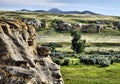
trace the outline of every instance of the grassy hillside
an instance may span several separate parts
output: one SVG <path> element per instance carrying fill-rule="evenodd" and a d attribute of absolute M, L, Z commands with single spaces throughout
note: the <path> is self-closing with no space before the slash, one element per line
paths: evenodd
<path fill-rule="evenodd" d="M 11 17 L 23 17 L 30 18 L 45 19 L 49 20 L 56 19 L 60 19 L 70 22 L 74 22 L 78 23 L 82 20 L 87 22 L 88 21 L 119 21 L 120 19 L 120 17 L 115 16 L 111 16 L 99 15 L 89 15 L 85 14 L 87 15 L 83 14 L 66 14 L 64 15 L 60 14 L 62 15 L 56 14 L 50 14 L 46 13 L 34 12 L 23 12 L 9 11 L 0 11 L 0 17 L 7 17 L 5 16 L 9 17 L 13 16 Z"/>

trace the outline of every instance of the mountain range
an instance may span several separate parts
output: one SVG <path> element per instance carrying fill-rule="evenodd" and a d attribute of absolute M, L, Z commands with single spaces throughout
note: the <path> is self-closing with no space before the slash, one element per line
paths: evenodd
<path fill-rule="evenodd" d="M 27 12 L 45 12 L 55 14 L 86 14 L 99 15 L 99 14 L 89 11 L 81 11 L 83 12 L 77 11 L 63 11 L 57 8 L 53 8 L 47 11 L 45 10 L 35 10 L 31 11 L 33 10 L 22 9 L 18 11 Z"/>

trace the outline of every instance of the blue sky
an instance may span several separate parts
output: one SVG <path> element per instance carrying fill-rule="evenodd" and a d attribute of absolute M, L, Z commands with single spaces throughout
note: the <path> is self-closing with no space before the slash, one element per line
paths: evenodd
<path fill-rule="evenodd" d="M 95 12 L 100 14 L 111 15 L 120 16 L 120 0 L 0 0 L 0 10 L 18 10 L 22 9 L 37 10 L 48 10 L 52 8 L 58 8 L 62 10 L 67 10 L 71 11 L 73 10 L 82 11 L 87 10 Z"/>

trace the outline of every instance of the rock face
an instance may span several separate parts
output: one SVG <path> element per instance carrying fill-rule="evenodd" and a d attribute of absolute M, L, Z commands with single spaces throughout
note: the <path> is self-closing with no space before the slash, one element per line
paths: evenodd
<path fill-rule="evenodd" d="M 19 20 L 7 20 L 3 19 L 5 20 L 0 20 L 0 84 L 63 84 L 63 81 L 61 75 L 59 66 L 52 62 L 49 55 L 50 53 L 50 48 L 45 47 L 37 46 L 34 40 L 36 36 L 34 27 L 27 25 L 23 22 Z"/>
<path fill-rule="evenodd" d="M 56 29 L 55 30 L 63 32 L 69 32 L 73 30 L 74 30 L 71 24 L 62 20 L 54 20 L 52 23 L 52 27 Z"/>
<path fill-rule="evenodd" d="M 21 20 L 27 24 L 34 26 L 36 29 L 42 28 L 46 28 L 47 27 L 47 23 L 46 20 L 41 20 L 33 18 L 20 18 Z"/>
<path fill-rule="evenodd" d="M 57 31 L 64 32 L 70 32 L 74 30 L 80 31 L 84 33 L 99 33 L 103 31 L 104 29 L 102 25 L 98 24 L 84 24 L 80 23 L 82 24 L 74 23 L 69 23 L 62 20 L 54 20 L 52 23 L 52 27 L 56 29 Z"/>
<path fill-rule="evenodd" d="M 102 25 L 92 24 L 82 24 L 81 27 L 80 31 L 86 33 L 99 33 L 103 31 L 104 29 Z"/>

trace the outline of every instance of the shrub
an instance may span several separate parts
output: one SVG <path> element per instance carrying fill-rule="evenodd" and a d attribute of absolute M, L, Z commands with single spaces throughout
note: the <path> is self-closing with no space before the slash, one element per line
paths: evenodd
<path fill-rule="evenodd" d="M 102 67 L 110 66 L 108 65 L 115 63 L 113 62 L 118 62 L 116 63 L 120 62 L 120 53 L 116 53 L 116 55 L 112 50 L 113 54 L 105 55 L 100 55 L 86 56 L 81 56 L 79 57 L 80 61 L 81 62 L 87 64 L 92 64 L 90 65 L 97 64 L 98 64 Z"/>
<path fill-rule="evenodd" d="M 82 62 L 86 64 L 97 64 L 97 58 L 93 56 L 87 57 L 89 56 L 84 56 L 80 57 L 80 62 Z"/>
<path fill-rule="evenodd" d="M 93 64 L 98 64 L 102 67 L 104 67 L 108 66 L 113 63 L 113 59 L 114 60 L 111 56 L 101 56 L 97 55 L 99 56 L 81 56 L 80 58 L 80 62 L 82 62 L 86 64 L 95 65 Z"/>
<path fill-rule="evenodd" d="M 60 56 L 59 59 L 64 59 L 64 56 Z"/>
<path fill-rule="evenodd" d="M 116 63 L 120 62 L 120 54 L 116 54 L 116 55 L 113 56 L 115 57 L 112 57 L 113 62 L 118 62 Z"/>
<path fill-rule="evenodd" d="M 70 59 L 66 59 L 63 61 L 63 65 L 69 65 L 70 61 Z"/>
<path fill-rule="evenodd" d="M 66 55 L 66 53 L 59 51 L 52 51 L 51 54 L 52 57 L 60 58 L 61 59 L 65 57 Z"/>
<path fill-rule="evenodd" d="M 90 63 L 88 64 L 97 64 L 97 58 L 93 57 L 92 57 L 90 58 L 89 59 Z"/>
<path fill-rule="evenodd" d="M 56 64 L 61 65 L 61 62 L 58 58 L 55 62 Z"/>
<path fill-rule="evenodd" d="M 79 63 L 75 63 L 75 65 L 79 65 Z"/>
<path fill-rule="evenodd" d="M 105 67 L 110 65 L 111 63 L 111 61 L 107 58 L 103 57 L 99 59 L 98 62 L 101 67 Z"/>
<path fill-rule="evenodd" d="M 61 65 L 61 60 L 57 58 L 52 57 L 52 61 L 57 64 L 60 65 Z"/>

